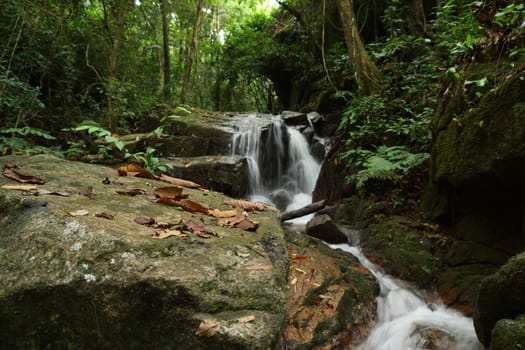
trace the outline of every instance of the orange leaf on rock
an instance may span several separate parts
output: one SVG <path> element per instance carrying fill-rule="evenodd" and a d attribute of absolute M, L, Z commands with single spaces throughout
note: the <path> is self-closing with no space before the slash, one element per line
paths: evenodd
<path fill-rule="evenodd" d="M 209 229 L 192 221 L 190 221 L 184 224 L 186 229 L 196 234 L 201 237 L 207 238 L 210 236 L 218 236 L 216 233 Z"/>
<path fill-rule="evenodd" d="M 107 213 L 103 212 L 99 213 L 97 213 L 96 212 L 95 217 L 103 218 L 105 219 L 112 220 L 114 219 L 114 215 L 112 214 Z"/>
<path fill-rule="evenodd" d="M 256 231 L 259 226 L 259 223 L 252 221 L 243 214 L 239 214 L 234 217 L 228 218 L 218 218 L 217 223 L 219 226 L 228 227 L 236 227 L 242 229 L 246 231 Z"/>
<path fill-rule="evenodd" d="M 216 209 L 210 211 L 209 214 L 217 218 L 230 218 L 236 216 L 238 213 L 236 209 L 232 210 L 228 210 L 222 211 Z"/>
<path fill-rule="evenodd" d="M 236 227 L 246 231 L 250 231 L 253 232 L 257 230 L 259 226 L 259 223 L 251 220 L 246 217 L 241 222 L 236 225 Z"/>
<path fill-rule="evenodd" d="M 205 188 L 204 187 L 194 182 L 169 176 L 164 174 L 161 174 L 159 178 L 160 181 L 163 181 L 171 184 L 177 186 L 182 186 L 182 187 L 198 189 L 202 190 Z"/>
<path fill-rule="evenodd" d="M 261 211 L 267 208 L 268 206 L 262 203 L 249 201 L 245 200 L 229 199 L 225 199 L 223 204 L 226 204 L 234 208 L 238 208 L 243 209 L 247 211 L 257 211 L 257 210 Z"/>
<path fill-rule="evenodd" d="M 141 225 L 150 226 L 154 226 L 156 223 L 155 219 L 150 217 L 151 218 L 141 217 L 137 217 L 133 219 L 134 222 Z"/>
<path fill-rule="evenodd" d="M 152 179 L 156 179 L 156 177 L 150 172 L 144 169 L 138 165 L 133 163 L 130 163 L 119 167 L 117 171 L 120 176 L 132 176 L 145 178 Z"/>
<path fill-rule="evenodd" d="M 44 184 L 45 182 L 44 180 L 35 176 L 22 174 L 16 170 L 13 169 L 17 168 L 15 166 L 11 166 L 5 165 L 3 169 L 2 175 L 6 177 L 21 183 L 38 184 Z"/>
<path fill-rule="evenodd" d="M 186 211 L 193 213 L 197 212 L 208 214 L 211 209 L 196 201 L 187 199 L 181 199 L 163 198 L 159 198 L 156 202 L 171 205 L 179 206 Z"/>
<path fill-rule="evenodd" d="M 179 198 L 185 198 L 182 194 L 183 189 L 180 187 L 172 186 L 169 186 L 165 187 L 161 187 L 154 189 L 153 193 L 158 197 L 161 198 L 172 198 L 176 199 Z"/>
<path fill-rule="evenodd" d="M 155 231 L 152 235 L 152 237 L 158 239 L 162 239 L 174 236 L 179 237 L 187 237 L 188 235 L 183 233 L 180 231 L 178 230 L 164 229 L 163 230 L 159 230 Z"/>
<path fill-rule="evenodd" d="M 215 333 L 215 329 L 218 325 L 216 323 L 210 320 L 203 320 L 200 324 L 198 329 L 195 334 L 198 336 L 203 336 L 210 337 L 214 335 Z"/>

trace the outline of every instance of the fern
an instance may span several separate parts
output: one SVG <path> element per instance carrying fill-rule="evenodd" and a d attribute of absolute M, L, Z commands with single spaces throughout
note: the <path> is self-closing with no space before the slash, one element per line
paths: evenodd
<path fill-rule="evenodd" d="M 390 147 L 382 145 L 376 148 L 376 151 L 362 151 L 361 156 L 365 158 L 362 164 L 364 168 L 357 173 L 356 178 L 356 186 L 359 192 L 363 193 L 365 189 L 365 184 L 368 180 L 373 179 L 384 181 L 390 181 L 397 182 L 412 169 L 420 165 L 431 156 L 429 153 L 411 153 L 403 146 L 396 146 Z"/>

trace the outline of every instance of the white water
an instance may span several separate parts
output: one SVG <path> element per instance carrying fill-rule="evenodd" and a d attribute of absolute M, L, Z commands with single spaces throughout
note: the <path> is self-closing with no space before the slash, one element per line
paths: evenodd
<path fill-rule="evenodd" d="M 250 200 L 268 203 L 276 206 L 282 210 L 298 209 L 312 202 L 312 195 L 320 169 L 320 164 L 311 156 L 308 143 L 304 136 L 296 129 L 286 126 L 279 116 L 268 117 L 264 116 L 251 115 L 243 118 L 242 122 L 237 123 L 238 130 L 232 137 L 232 155 L 241 155 L 246 157 L 250 173 Z M 294 220 L 298 224 L 307 222 L 312 216 L 308 216 Z"/>
<path fill-rule="evenodd" d="M 471 319 L 449 309 L 438 301 L 428 305 L 421 296 L 412 291 L 400 281 L 382 273 L 364 256 L 359 247 L 352 247 L 347 244 L 329 245 L 335 249 L 341 249 L 355 255 L 360 261 L 376 278 L 380 285 L 380 294 L 377 298 L 378 312 L 377 323 L 367 340 L 358 350 L 480 350 L 484 347 L 478 342 Z M 242 117 L 236 124 L 238 129 L 232 139 L 232 154 L 246 156 L 250 172 L 250 199 L 275 205 L 276 198 L 283 196 L 288 199 L 287 204 L 282 210 L 298 209 L 312 202 L 312 194 L 321 166 L 310 155 L 308 143 L 300 132 L 285 125 L 279 117 L 259 116 L 251 115 Z M 288 221 L 298 226 L 306 224 L 314 214 Z M 349 232 L 354 237 L 358 242 L 358 232 Z M 429 338 L 434 339 L 434 343 L 428 344 Z"/>
<path fill-rule="evenodd" d="M 357 349 L 362 350 L 422 350 L 426 349 L 449 350 L 480 350 L 484 349 L 477 339 L 471 318 L 467 318 L 458 312 L 450 309 L 438 301 L 428 305 L 422 297 L 409 290 L 402 282 L 382 273 L 364 255 L 358 247 L 353 247 L 346 244 L 328 245 L 335 249 L 340 249 L 348 252 L 357 257 L 363 266 L 370 270 L 380 284 L 380 294 L 377 298 L 378 313 L 376 326 L 365 343 Z M 437 335 L 442 340 L 434 342 L 432 348 L 427 344 L 428 338 L 424 337 L 424 333 Z"/>

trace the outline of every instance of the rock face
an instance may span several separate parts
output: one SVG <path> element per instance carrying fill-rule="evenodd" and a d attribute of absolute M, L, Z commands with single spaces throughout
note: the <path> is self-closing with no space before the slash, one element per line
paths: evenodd
<path fill-rule="evenodd" d="M 474 323 L 477 335 L 481 342 L 492 349 L 520 349 L 515 346 L 505 347 L 501 344 L 506 344 L 511 345 L 513 340 L 520 339 L 525 340 L 525 321 L 523 316 L 519 317 L 517 316 L 525 314 L 525 253 L 522 253 L 510 259 L 497 273 L 488 277 L 483 280 L 481 286 L 474 316 Z M 511 339 L 505 339 L 505 334 L 515 334 Z M 525 345 L 523 341 L 517 344 Z M 496 338 L 491 340 L 491 335 Z"/>
<path fill-rule="evenodd" d="M 247 196 L 249 189 L 249 170 L 247 165 L 246 158 L 237 156 L 224 156 L 220 157 L 214 156 L 204 156 L 202 157 L 178 158 L 166 162 L 174 166 L 171 172 L 173 176 L 191 180 L 210 189 L 238 197 Z"/>
<path fill-rule="evenodd" d="M 305 233 L 310 236 L 318 238 L 330 243 L 338 244 L 339 243 L 348 243 L 348 238 L 337 226 L 328 215 L 324 214 L 316 214 L 307 224 Z"/>
<path fill-rule="evenodd" d="M 376 306 L 375 298 L 379 292 L 379 285 L 370 272 L 361 266 L 356 258 L 349 254 L 339 250 L 333 250 L 317 239 L 288 232 L 288 250 L 291 263 L 290 272 L 288 279 L 288 312 L 280 349 L 352 349 L 365 340 L 371 327 L 375 324 Z"/>
<path fill-rule="evenodd" d="M 430 182 L 424 200 L 425 209 L 430 216 L 443 222 L 453 224 L 456 235 L 464 240 L 471 240 L 498 247 L 510 253 L 515 254 L 525 248 L 524 210 L 525 176 L 525 124 L 522 119 L 525 114 L 525 72 L 508 74 L 506 81 L 497 91 L 487 91 L 479 101 L 475 98 L 476 87 L 466 82 L 484 78 L 498 80 L 501 74 L 491 63 L 473 62 L 464 73 L 464 79 L 451 84 L 440 101 L 437 112 L 432 122 L 435 137 L 433 146 L 430 173 Z"/>
<path fill-rule="evenodd" d="M 149 193 L 152 188 L 168 185 L 151 179 L 118 177 L 113 169 L 87 164 L 69 162 L 48 156 L 0 157 L 1 164 L 18 164 L 20 172 L 45 178 L 47 184 L 38 186 L 51 191 L 68 191 L 70 196 L 24 195 L 18 191 L 0 189 L 0 349 L 56 348 L 95 349 L 269 349 L 276 341 L 284 323 L 286 310 L 286 283 L 289 266 L 283 232 L 273 212 L 250 213 L 250 218 L 260 223 L 257 233 L 216 226 L 214 218 L 201 214 L 192 214 L 153 202 L 146 195 L 128 196 L 115 193 L 137 187 Z M 152 238 L 155 229 L 133 222 L 136 217 L 152 217 L 158 222 L 178 224 L 190 220 L 217 233 L 218 237 L 203 238 L 191 232 L 187 237 Z M 222 204 L 223 196 L 216 193 L 185 189 L 190 199 L 224 210 L 229 209 Z M 115 215 L 113 221 L 93 215 L 101 211 Z M 87 216 L 72 216 L 68 214 L 80 209 L 89 211 Z M 4 177 L 0 177 L 0 185 L 17 184 Z M 106 177 L 110 184 L 102 184 Z"/>

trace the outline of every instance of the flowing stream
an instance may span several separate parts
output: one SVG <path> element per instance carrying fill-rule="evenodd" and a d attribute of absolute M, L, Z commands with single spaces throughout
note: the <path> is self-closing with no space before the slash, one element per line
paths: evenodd
<path fill-rule="evenodd" d="M 379 271 L 364 255 L 359 247 L 346 244 L 328 245 L 334 249 L 341 249 L 356 256 L 364 267 L 370 270 L 380 284 L 380 294 L 377 298 L 378 311 L 377 322 L 366 342 L 358 350 L 480 350 L 484 347 L 478 342 L 471 318 L 465 317 L 458 312 L 449 309 L 438 300 L 428 305 L 422 296 L 399 281 Z M 308 142 L 298 130 L 286 126 L 279 116 L 264 116 L 250 115 L 238 120 L 232 142 L 232 154 L 246 157 L 250 172 L 250 199 L 274 205 L 281 210 L 293 210 L 311 203 L 313 190 L 321 167 L 310 154 Z M 305 224 L 313 214 L 291 221 L 297 225 Z"/>

